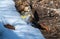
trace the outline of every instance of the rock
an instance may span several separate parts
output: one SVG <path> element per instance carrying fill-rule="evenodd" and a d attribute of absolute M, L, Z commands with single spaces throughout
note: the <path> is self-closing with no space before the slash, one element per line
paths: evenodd
<path fill-rule="evenodd" d="M 11 25 L 7 24 L 5 25 L 4 26 L 4 27 L 10 29 L 15 30 L 15 27 Z"/>
<path fill-rule="evenodd" d="M 39 28 L 40 29 L 41 27 L 50 32 L 46 32 L 47 31 L 41 30 L 44 35 L 47 39 L 57 39 L 57 38 L 60 38 L 59 36 L 60 36 L 60 34 L 58 35 L 58 32 L 60 33 L 60 31 L 59 31 L 60 29 L 59 29 L 60 27 L 59 26 L 60 26 L 60 25 L 57 24 L 60 23 L 59 17 L 60 18 L 60 12 L 59 11 L 60 11 L 59 7 L 60 8 L 60 0 L 25 0 L 28 6 L 30 6 L 32 12 L 32 15 L 33 17 L 31 17 L 32 20 L 31 22 L 34 24 L 34 27 Z M 16 7 L 17 9 L 20 12 L 20 11 L 24 11 L 25 4 L 22 4 L 23 6 L 21 10 L 21 5 L 19 1 L 14 3 L 16 3 Z M 59 10 L 59 11 L 58 10 Z M 59 28 L 58 28 L 59 27 Z M 58 35 L 58 36 L 57 35 Z"/>
<path fill-rule="evenodd" d="M 52 2 L 51 0 L 46 0 L 44 1 L 45 0 L 38 2 L 32 4 L 32 9 L 34 9 L 36 13 L 34 14 L 35 15 L 34 17 L 35 17 L 35 21 L 33 22 L 40 24 L 41 26 L 38 26 L 38 29 L 40 27 L 44 28 L 45 27 L 45 25 L 48 25 L 46 27 L 48 27 L 48 28 L 45 28 L 47 30 L 49 27 L 50 31 L 48 32 L 42 30 L 43 33 L 44 35 L 47 39 L 57 39 L 60 38 L 59 36 L 60 36 L 60 34 L 58 35 L 58 32 L 60 33 L 60 31 L 59 31 L 60 29 L 59 29 L 60 27 L 59 27 L 60 25 L 57 24 L 57 23 L 60 23 L 58 20 L 59 20 L 60 16 L 59 14 L 60 12 L 58 12 L 58 8 L 60 8 L 60 7 L 58 3 L 60 3 L 60 2 L 58 2 L 59 0 L 57 0 L 55 1 L 53 0 Z M 42 26 L 41 24 L 44 23 L 46 24 Z M 53 3 L 51 5 L 49 3 Z M 35 17 L 35 16 L 38 16 L 38 17 Z M 37 19 L 40 19 L 37 21 Z M 56 6 L 55 4 L 57 4 Z M 35 15 L 35 14 L 37 14 L 37 15 Z M 37 22 L 35 22 L 36 20 Z M 55 3 L 56 2 L 56 3 Z M 58 28 L 59 27 L 59 28 Z"/>

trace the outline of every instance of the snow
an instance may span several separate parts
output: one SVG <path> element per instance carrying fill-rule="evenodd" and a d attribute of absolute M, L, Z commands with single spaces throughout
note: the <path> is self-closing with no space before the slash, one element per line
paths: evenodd
<path fill-rule="evenodd" d="M 19 14 L 16 10 L 14 6 L 15 5 L 13 1 L 14 0 L 0 0 L 0 39 L 45 39 L 40 31 L 41 30 L 36 29 L 38 28 L 33 28 L 32 26 L 28 24 L 24 21 L 21 19 Z M 13 25 L 16 29 L 15 30 L 11 30 L 4 27 L 4 24 L 8 24 Z"/>

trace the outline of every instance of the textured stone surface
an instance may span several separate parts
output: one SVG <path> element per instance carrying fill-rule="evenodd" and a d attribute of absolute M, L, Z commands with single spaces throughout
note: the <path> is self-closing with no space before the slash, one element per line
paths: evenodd
<path fill-rule="evenodd" d="M 60 0 L 30 0 L 32 1 L 28 0 L 28 2 L 31 6 L 34 12 L 33 14 L 34 16 L 34 21 L 36 25 L 37 23 L 42 24 L 43 23 L 48 26 L 45 27 L 49 27 L 49 30 L 51 31 L 48 32 L 44 30 L 41 30 L 43 34 L 46 38 L 47 39 L 60 39 L 60 28 L 59 30 L 60 26 Z M 36 26 L 39 28 L 41 26 Z M 44 27 L 44 26 L 43 25 L 43 27 Z"/>
<path fill-rule="evenodd" d="M 60 16 L 59 16 L 60 12 L 58 13 L 58 9 L 56 8 L 56 6 L 54 6 L 54 4 L 52 4 L 53 6 L 49 6 L 49 4 L 48 3 L 50 3 L 48 2 L 47 4 L 48 4 L 49 8 L 47 6 L 45 6 L 45 4 L 42 4 L 42 7 L 40 3 L 37 3 L 35 5 L 33 4 L 35 7 L 33 7 L 36 10 L 39 18 L 39 21 L 38 21 L 41 24 L 41 23 L 45 23 L 46 25 L 49 26 L 50 31 L 48 32 L 43 30 L 42 31 L 44 35 L 46 37 L 46 39 L 60 39 L 60 29 L 59 28 L 60 28 Z M 59 8 L 60 6 L 57 6 Z M 54 9 L 56 9 L 56 11 Z M 52 7 L 55 7 L 55 8 Z M 44 2 L 43 2 L 44 3 Z M 60 2 L 59 2 L 60 3 Z M 40 4 L 40 5 L 39 4 Z M 51 9 L 52 8 L 52 9 Z M 57 11 L 57 12 L 56 11 Z"/>

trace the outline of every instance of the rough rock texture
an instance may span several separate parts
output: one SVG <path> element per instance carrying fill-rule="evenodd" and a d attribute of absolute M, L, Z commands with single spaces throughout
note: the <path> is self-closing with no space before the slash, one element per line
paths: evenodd
<path fill-rule="evenodd" d="M 59 30 L 60 26 L 60 14 L 59 16 L 60 12 L 59 13 L 58 8 L 60 8 L 59 4 L 60 2 L 59 0 L 52 0 L 54 1 L 48 0 L 44 0 L 46 1 L 43 0 L 39 2 L 37 2 L 32 4 L 33 9 L 37 12 L 39 19 L 37 23 L 39 23 L 41 25 L 43 23 L 48 26 L 45 27 L 49 26 L 49 32 L 45 31 L 42 30 L 43 33 L 46 38 L 47 39 L 60 39 L 60 28 Z M 50 6 L 50 2 L 53 2 L 54 2 L 54 3 L 52 3 Z M 56 2 L 57 5 L 55 5 L 55 3 Z"/>
<path fill-rule="evenodd" d="M 47 39 L 60 39 L 60 28 L 59 30 L 60 26 L 60 0 L 26 0 L 28 4 L 31 8 L 33 13 L 32 13 L 34 17 L 33 23 L 37 25 L 34 25 L 38 28 L 42 28 L 41 27 L 46 29 L 48 31 L 42 30 L 41 30 L 43 34 L 46 38 Z M 18 8 L 18 11 L 19 9 L 18 5 L 16 8 Z M 19 4 L 19 3 L 18 2 L 18 4 Z M 39 26 L 38 27 L 38 25 L 39 25 Z"/>

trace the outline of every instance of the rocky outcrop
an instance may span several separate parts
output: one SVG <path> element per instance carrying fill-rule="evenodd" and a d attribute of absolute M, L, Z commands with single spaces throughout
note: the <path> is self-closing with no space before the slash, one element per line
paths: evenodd
<path fill-rule="evenodd" d="M 43 28 L 44 30 L 41 30 L 46 38 L 48 39 L 60 39 L 59 35 L 60 36 L 60 29 L 59 28 L 60 28 L 60 0 L 25 0 L 28 6 L 30 6 L 33 13 L 32 13 L 33 14 L 33 20 L 31 21 L 32 23 L 35 24 L 34 28 L 35 26 L 40 29 L 40 28 Z M 23 6 L 22 9 L 21 9 L 21 6 L 17 6 L 20 5 L 20 2 L 19 1 L 17 3 L 15 2 L 16 3 L 16 7 L 18 11 L 20 11 L 24 9 L 23 7 L 26 7 L 24 6 L 25 5 L 25 3 L 22 5 Z M 46 30 L 45 32 L 44 30 Z M 32 19 L 32 18 L 31 18 Z M 47 31 L 47 32 L 46 31 Z"/>
<path fill-rule="evenodd" d="M 32 4 L 32 8 L 36 11 L 37 14 L 39 14 L 37 15 L 39 20 L 36 22 L 41 25 L 41 27 L 45 28 L 46 30 L 49 30 L 49 33 L 46 32 L 46 31 L 42 31 L 45 36 L 48 39 L 60 39 L 59 35 L 60 36 L 59 32 L 60 33 L 60 29 L 59 28 L 60 28 L 60 22 L 59 22 L 60 20 L 59 19 L 60 19 L 60 15 L 59 14 L 60 14 L 60 12 L 58 11 L 60 7 L 59 4 L 60 3 L 59 0 L 53 0 L 53 1 L 50 0 L 45 0 L 45 1 L 43 0 L 39 2 L 37 2 Z M 51 3 L 51 6 L 50 3 Z M 55 4 L 57 4 L 55 5 Z M 52 2 L 52 3 L 51 2 Z M 36 16 L 36 15 L 35 16 Z M 59 27 L 59 28 L 58 28 Z"/>

